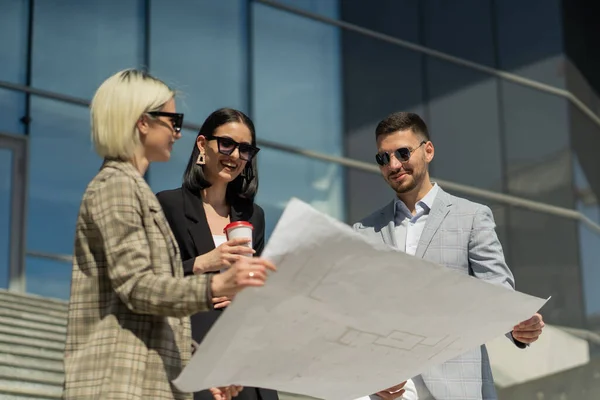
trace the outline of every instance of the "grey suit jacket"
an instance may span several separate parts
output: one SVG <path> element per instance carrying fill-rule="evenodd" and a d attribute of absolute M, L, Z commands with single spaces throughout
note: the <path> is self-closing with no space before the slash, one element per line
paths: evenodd
<path fill-rule="evenodd" d="M 514 289 L 514 277 L 505 262 L 502 248 L 495 231 L 495 224 L 491 210 L 486 206 L 453 196 L 445 192 L 440 188 L 431 209 L 416 251 L 416 256 L 448 267 L 460 273 L 468 274 L 489 282 Z M 431 368 L 416 379 L 416 385 L 423 384 L 428 389 L 423 392 L 423 387 L 419 392 L 419 400 L 430 398 L 438 400 L 497 400 L 488 354 L 484 345 L 441 365 Z M 354 225 L 354 229 L 360 233 L 395 247 L 397 246 L 394 235 L 394 201 Z M 519 343 L 514 343 L 520 347 L 525 347 Z M 512 339 L 510 332 L 507 336 Z"/>

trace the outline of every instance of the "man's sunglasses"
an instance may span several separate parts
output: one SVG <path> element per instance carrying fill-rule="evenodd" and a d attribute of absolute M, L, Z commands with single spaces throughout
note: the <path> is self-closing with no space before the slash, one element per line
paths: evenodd
<path fill-rule="evenodd" d="M 180 132 L 182 128 L 184 116 L 184 114 L 180 113 L 175 113 L 158 111 L 154 111 L 152 112 L 148 112 L 147 114 L 155 117 L 162 116 L 169 117 L 171 120 L 173 128 L 176 133 Z"/>
<path fill-rule="evenodd" d="M 219 153 L 229 156 L 234 152 L 237 147 L 239 150 L 239 156 L 241 160 L 247 161 L 251 161 L 256 154 L 260 151 L 260 149 L 247 143 L 239 143 L 232 139 L 228 137 L 223 137 L 208 135 L 204 136 L 208 141 L 215 140 L 217 141 Z"/>
<path fill-rule="evenodd" d="M 410 158 L 412 153 L 422 146 L 424 144 L 428 141 L 422 141 L 416 148 L 412 150 L 406 147 L 400 148 L 394 151 L 393 153 L 397 160 L 401 162 L 407 162 Z M 384 166 L 390 164 L 390 154 L 386 152 L 378 153 L 375 157 L 377 162 L 380 166 Z"/>

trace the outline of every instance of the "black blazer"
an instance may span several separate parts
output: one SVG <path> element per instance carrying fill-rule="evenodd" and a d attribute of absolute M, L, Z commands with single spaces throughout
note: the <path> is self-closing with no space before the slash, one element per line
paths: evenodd
<path fill-rule="evenodd" d="M 196 257 L 207 253 L 215 249 L 213 238 L 208 224 L 201 197 L 182 187 L 177 189 L 159 192 L 157 196 L 167 220 L 179 245 L 185 276 L 192 275 L 194 261 Z M 264 247 L 264 236 L 265 224 L 264 211 L 256 204 L 241 201 L 232 205 L 230 213 L 231 221 L 249 221 L 253 226 L 253 246 L 257 256 L 261 254 Z M 192 331 L 192 336 L 196 342 L 200 343 L 211 327 L 221 314 L 222 309 L 213 310 L 196 314 L 191 317 Z M 235 400 L 251 400 L 255 399 L 270 400 L 278 400 L 277 391 L 262 389 L 245 388 Z M 194 400 L 212 399 L 212 395 L 205 390 L 194 394 Z"/>

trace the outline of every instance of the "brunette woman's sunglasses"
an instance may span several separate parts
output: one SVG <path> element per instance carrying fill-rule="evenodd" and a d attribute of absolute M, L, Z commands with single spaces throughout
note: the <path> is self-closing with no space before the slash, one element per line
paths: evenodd
<path fill-rule="evenodd" d="M 206 140 L 210 141 L 212 140 L 216 140 L 218 145 L 218 150 L 221 154 L 230 156 L 235 150 L 237 147 L 239 150 L 239 155 L 240 159 L 247 161 L 251 161 L 256 154 L 260 151 L 260 149 L 247 143 L 239 143 L 232 139 L 228 137 L 222 137 L 209 135 L 205 135 Z"/>

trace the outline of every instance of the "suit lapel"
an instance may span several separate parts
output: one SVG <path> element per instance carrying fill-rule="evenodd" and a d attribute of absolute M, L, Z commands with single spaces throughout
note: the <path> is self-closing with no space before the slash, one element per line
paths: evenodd
<path fill-rule="evenodd" d="M 184 213 L 187 219 L 187 228 L 195 247 L 195 253 L 191 252 L 191 253 L 200 255 L 205 254 L 213 250 L 215 247 L 210 228 L 208 224 L 201 197 L 194 194 L 183 187 L 183 197 Z"/>
<path fill-rule="evenodd" d="M 381 210 L 380 221 L 380 226 L 379 226 L 383 241 L 387 244 L 396 248 L 398 247 L 397 244 L 394 231 L 395 229 L 395 200 L 390 203 Z"/>
<path fill-rule="evenodd" d="M 423 257 L 430 243 L 441 224 L 449 212 L 451 204 L 452 204 L 450 196 L 440 188 L 439 188 L 431 210 L 428 216 L 426 224 L 420 238 L 417 248 L 415 256 L 421 258 Z"/>

